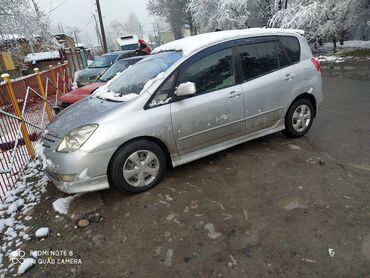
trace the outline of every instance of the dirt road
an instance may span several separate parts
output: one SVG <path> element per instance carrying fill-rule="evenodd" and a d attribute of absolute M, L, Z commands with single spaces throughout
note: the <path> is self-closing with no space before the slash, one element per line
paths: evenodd
<path fill-rule="evenodd" d="M 51 196 L 39 205 L 33 213 L 33 228 L 45 226 L 51 228 L 51 233 L 44 241 L 34 238 L 21 248 L 28 250 L 65 250 L 74 251 L 71 257 L 81 260 L 82 264 L 55 264 L 37 265 L 26 273 L 27 277 L 370 277 L 370 82 L 338 79 L 324 77 L 325 102 L 309 134 L 304 138 L 293 140 L 277 134 L 247 143 L 209 157 L 169 171 L 163 183 L 149 192 L 139 195 L 130 195 L 111 190 L 90 194 L 74 200 L 68 217 L 57 216 L 51 205 L 55 199 L 65 196 L 50 185 L 46 196 Z M 75 228 L 75 220 L 83 216 L 90 219 L 90 224 L 84 228 Z"/>

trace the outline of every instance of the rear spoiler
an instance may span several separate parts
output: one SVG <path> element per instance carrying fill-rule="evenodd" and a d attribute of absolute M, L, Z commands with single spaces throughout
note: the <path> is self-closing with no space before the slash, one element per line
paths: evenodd
<path fill-rule="evenodd" d="M 303 36 L 305 33 L 305 31 L 300 29 L 291 29 L 277 28 L 280 32 L 295 33 L 296 33 Z"/>

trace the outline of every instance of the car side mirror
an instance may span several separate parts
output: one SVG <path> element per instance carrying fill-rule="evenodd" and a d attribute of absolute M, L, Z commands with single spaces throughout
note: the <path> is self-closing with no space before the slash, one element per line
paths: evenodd
<path fill-rule="evenodd" d="M 179 97 L 190 96 L 196 94 L 196 88 L 195 83 L 191 82 L 187 82 L 179 85 L 174 94 Z"/>

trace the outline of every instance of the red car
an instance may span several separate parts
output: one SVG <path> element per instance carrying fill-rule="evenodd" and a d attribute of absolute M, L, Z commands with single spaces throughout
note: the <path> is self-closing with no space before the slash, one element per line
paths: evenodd
<path fill-rule="evenodd" d="M 88 85 L 84 86 L 80 88 L 74 89 L 61 97 L 61 100 L 58 106 L 53 109 L 58 113 L 65 108 L 74 103 L 92 94 L 95 90 L 104 85 L 110 80 L 116 76 L 116 74 L 121 72 L 125 70 L 130 66 L 136 63 L 145 57 L 141 56 L 134 56 L 136 57 L 125 58 L 127 59 L 118 60 L 100 76 L 96 83 L 92 83 Z"/>

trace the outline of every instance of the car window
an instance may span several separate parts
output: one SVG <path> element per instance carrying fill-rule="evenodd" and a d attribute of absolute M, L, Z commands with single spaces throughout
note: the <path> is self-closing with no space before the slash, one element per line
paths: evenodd
<path fill-rule="evenodd" d="M 149 105 L 149 107 L 152 107 L 167 103 L 168 102 L 170 101 L 170 97 L 174 86 L 175 78 L 176 74 L 172 74 L 161 86 L 157 91 L 155 95 Z"/>
<path fill-rule="evenodd" d="M 192 82 L 196 84 L 197 94 L 201 94 L 229 87 L 235 85 L 235 73 L 234 66 L 232 49 L 230 48 L 212 54 L 205 57 L 182 69 L 179 79 L 179 84 L 188 82 Z"/>
<path fill-rule="evenodd" d="M 100 56 L 95 58 L 93 62 L 89 67 L 92 68 L 97 68 L 108 67 L 112 65 L 117 56 L 118 55 L 108 55 L 106 56 Z"/>
<path fill-rule="evenodd" d="M 239 46 L 239 50 L 242 67 L 244 81 L 266 74 L 271 72 L 279 68 L 279 64 L 278 57 L 276 51 L 275 42 L 264 42 L 262 43 L 258 43 Z"/>
<path fill-rule="evenodd" d="M 290 36 L 283 36 L 279 37 L 279 39 L 281 42 L 283 46 L 285 51 L 293 64 L 300 61 L 300 45 L 298 39 L 294 37 Z"/>
<path fill-rule="evenodd" d="M 123 72 L 125 70 L 131 65 L 132 65 L 139 61 L 138 60 L 132 59 L 128 60 L 120 60 L 116 62 L 106 71 L 104 73 L 99 79 L 101 81 L 106 82 L 110 80 L 115 77 L 117 73 Z"/>
<path fill-rule="evenodd" d="M 138 43 L 135 43 L 133 44 L 122 45 L 121 47 L 121 50 L 135 50 L 139 48 Z"/>
<path fill-rule="evenodd" d="M 169 67 L 182 57 L 182 52 L 168 51 L 150 55 L 145 58 L 129 68 L 119 76 L 115 78 L 109 86 L 109 91 L 122 95 L 139 94 L 143 89 L 147 82 L 156 77 L 161 73 L 166 71 Z"/>
<path fill-rule="evenodd" d="M 132 51 L 130 52 L 120 54 L 117 58 L 117 60 L 119 60 L 132 57 L 135 56 L 137 56 L 136 52 Z"/>
<path fill-rule="evenodd" d="M 289 66 L 291 64 L 288 58 L 288 57 L 282 47 L 278 42 L 275 42 L 276 49 L 279 61 L 280 68 L 281 67 Z"/>

